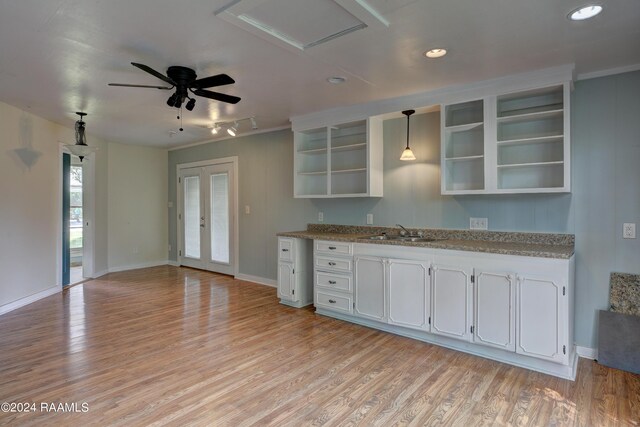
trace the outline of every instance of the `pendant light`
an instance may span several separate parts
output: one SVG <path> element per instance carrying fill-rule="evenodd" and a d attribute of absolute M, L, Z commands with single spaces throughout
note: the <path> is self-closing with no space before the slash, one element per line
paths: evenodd
<path fill-rule="evenodd" d="M 82 118 L 88 114 L 80 111 L 75 113 L 81 117 L 75 124 L 75 135 L 76 143 L 73 145 L 69 144 L 65 145 L 66 149 L 72 154 L 78 156 L 81 162 L 85 157 L 94 152 L 97 151 L 97 147 L 91 147 L 86 144 L 86 137 L 85 128 L 86 124 Z"/>
<path fill-rule="evenodd" d="M 409 123 L 410 115 L 414 114 L 416 110 L 406 110 L 401 113 L 407 116 L 407 142 L 406 147 L 402 153 L 400 159 L 400 160 L 405 161 L 409 161 L 416 160 L 416 158 L 411 149 L 409 145 Z"/>

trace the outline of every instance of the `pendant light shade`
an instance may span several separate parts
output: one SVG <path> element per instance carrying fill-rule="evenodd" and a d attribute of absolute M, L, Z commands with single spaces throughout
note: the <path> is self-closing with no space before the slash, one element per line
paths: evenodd
<path fill-rule="evenodd" d="M 406 110 L 401 113 L 407 116 L 407 133 L 406 131 L 407 138 L 406 147 L 403 151 L 401 155 L 400 160 L 405 161 L 410 161 L 417 160 L 411 149 L 409 145 L 409 125 L 410 115 L 414 114 L 416 110 Z"/>
<path fill-rule="evenodd" d="M 70 153 L 79 157 L 81 162 L 85 157 L 94 152 L 97 151 L 97 148 L 88 146 L 86 143 L 86 135 L 85 130 L 86 124 L 82 118 L 88 114 L 80 111 L 75 113 L 81 117 L 75 124 L 75 137 L 76 143 L 73 145 L 69 144 L 64 146 Z"/>

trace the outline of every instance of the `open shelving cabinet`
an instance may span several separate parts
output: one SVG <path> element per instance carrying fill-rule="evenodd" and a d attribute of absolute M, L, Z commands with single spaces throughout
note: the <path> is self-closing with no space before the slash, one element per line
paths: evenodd
<path fill-rule="evenodd" d="M 467 102 L 442 106 L 442 194 L 531 193 L 570 192 L 570 139 L 569 82 L 540 88 L 508 93 Z"/>
<path fill-rule="evenodd" d="M 371 117 L 367 119 L 294 132 L 294 197 L 299 198 L 362 197 L 382 197 L 382 119 L 375 117 Z"/>

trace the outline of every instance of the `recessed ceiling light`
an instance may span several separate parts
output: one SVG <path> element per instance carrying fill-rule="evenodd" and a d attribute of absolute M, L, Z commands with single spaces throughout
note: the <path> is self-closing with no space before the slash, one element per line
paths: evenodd
<path fill-rule="evenodd" d="M 346 80 L 346 78 L 338 76 L 333 76 L 328 78 L 327 77 L 327 82 L 334 84 L 341 84 L 345 82 Z"/>
<path fill-rule="evenodd" d="M 429 58 L 437 58 L 445 56 L 447 54 L 447 50 L 443 48 L 435 48 L 425 52 L 425 56 Z"/>
<path fill-rule="evenodd" d="M 568 15 L 568 19 L 575 21 L 580 21 L 584 20 L 589 19 L 599 14 L 603 10 L 602 6 L 598 5 L 587 5 L 589 6 L 584 6 L 574 10 Z"/>

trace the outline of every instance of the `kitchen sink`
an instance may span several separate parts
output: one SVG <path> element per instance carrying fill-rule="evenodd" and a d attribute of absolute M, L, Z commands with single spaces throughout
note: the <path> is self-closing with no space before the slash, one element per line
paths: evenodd
<path fill-rule="evenodd" d="M 388 235 L 374 235 L 376 236 L 371 236 L 364 238 L 367 240 L 391 241 L 412 242 L 431 242 L 443 240 L 443 239 L 430 238 L 417 236 Z"/>

